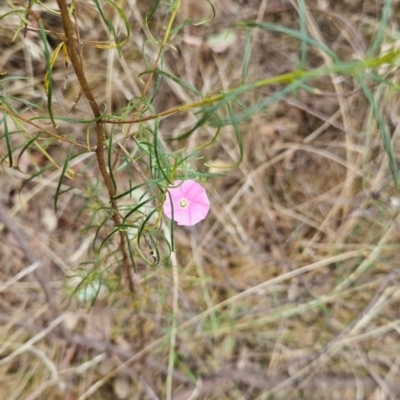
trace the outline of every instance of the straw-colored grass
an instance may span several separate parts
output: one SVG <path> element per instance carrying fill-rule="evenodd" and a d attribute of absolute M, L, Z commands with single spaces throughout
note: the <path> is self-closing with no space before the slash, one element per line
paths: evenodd
<path fill-rule="evenodd" d="M 116 235 L 107 241 L 99 254 L 93 254 L 113 228 L 112 219 L 98 232 L 103 216 L 101 206 L 109 206 L 110 199 L 93 152 L 87 152 L 87 125 L 58 120 L 57 129 L 41 120 L 32 120 L 43 128 L 42 140 L 32 144 L 18 160 L 19 152 L 38 128 L 26 122 L 34 116 L 47 115 L 47 98 L 43 86 L 46 65 L 38 30 L 23 31 L 12 41 L 19 20 L 11 14 L 0 25 L 0 72 L 7 72 L 2 78 L 27 77 L 7 82 L 7 96 L 42 105 L 42 109 L 24 108 L 16 99 L 9 100 L 23 119 L 20 127 L 10 115 L 6 115 L 15 164 L 11 169 L 4 135 L 1 140 L 0 203 L 0 400 L 201 399 L 343 399 L 394 400 L 400 397 L 400 334 L 399 226 L 400 194 L 395 186 L 376 117 L 355 75 L 338 75 L 331 70 L 305 82 L 315 91 L 298 88 L 241 123 L 244 160 L 235 166 L 241 155 L 233 126 L 223 126 L 218 139 L 189 162 L 200 171 L 226 174 L 204 183 L 211 201 L 211 212 L 205 221 L 192 228 L 175 227 L 176 251 L 168 261 L 151 268 L 137 255 L 133 294 L 119 281 L 120 241 Z M 366 59 L 382 20 L 382 1 L 336 2 L 304 2 L 252 1 L 215 2 L 216 19 L 204 25 L 187 25 L 175 36 L 165 54 L 163 69 L 197 88 L 203 95 L 211 97 L 240 86 L 246 38 L 245 29 L 231 28 L 237 38 L 219 52 L 207 39 L 240 21 L 267 22 L 298 30 L 301 11 L 309 37 L 329 47 L 343 62 Z M 159 48 L 150 38 L 163 39 L 170 11 L 161 6 L 146 29 L 145 16 L 154 2 L 128 0 L 118 3 L 127 17 L 133 33 L 119 56 L 115 50 L 83 46 L 84 70 L 97 103 L 108 113 L 118 113 L 132 98 L 141 96 L 149 74 L 138 76 L 153 67 Z M 257 28 L 251 30 L 252 45 L 247 83 L 294 72 L 299 66 L 300 42 L 292 37 Z M 84 95 L 71 112 L 80 87 L 70 62 L 67 67 L 60 52 L 53 69 L 53 114 L 74 119 L 94 119 Z M 397 83 L 397 70 L 391 65 L 374 70 L 386 81 L 367 80 L 368 87 L 389 131 L 394 154 L 400 153 Z M 161 119 L 159 134 L 166 152 L 186 147 L 187 152 L 213 139 L 215 128 L 205 124 L 184 141 L 170 142 L 195 124 L 194 114 L 187 112 Z M 112 40 L 93 3 L 76 0 L 82 41 Z M 172 80 L 163 80 L 153 105 L 156 113 L 195 101 L 193 94 Z M 197 22 L 213 16 L 206 0 L 182 4 L 174 26 L 190 18 Z M 383 43 L 374 56 L 384 55 L 396 46 L 395 22 L 399 12 L 396 3 L 383 30 Z M 106 124 L 129 154 L 134 150 L 138 126 Z M 309 45 L 303 67 L 312 70 L 335 63 L 321 49 Z M 283 82 L 246 92 L 240 99 L 248 107 L 284 88 Z M 134 167 L 132 176 L 122 168 L 115 176 L 120 193 L 143 181 Z M 52 133 L 64 138 L 72 136 L 79 142 L 65 172 L 63 168 L 70 144 L 51 137 Z M 124 26 L 115 10 L 104 2 L 104 9 L 119 34 L 123 36 Z M 61 19 L 35 6 L 49 26 L 61 31 Z M 122 198 L 118 206 L 130 208 L 138 202 L 140 195 Z M 99 285 L 99 266 L 107 267 L 104 284 Z M 146 160 L 138 159 L 138 168 L 148 175 Z M 0 16 L 9 10 L 10 1 L 0 5 Z M 166 238 L 171 235 L 169 223 L 162 226 Z M 148 96 L 154 91 L 155 76 L 149 83 Z M 115 154 L 122 158 L 124 152 L 115 144 Z M 58 38 L 47 37 L 53 50 Z M 146 68 L 141 51 L 145 52 L 150 66 Z M 54 196 L 58 192 L 58 209 L 54 211 Z M 100 288 L 92 305 L 92 292 Z M 57 2 L 48 2 L 49 8 L 57 8 Z M 91 135 L 89 145 L 97 145 Z"/>

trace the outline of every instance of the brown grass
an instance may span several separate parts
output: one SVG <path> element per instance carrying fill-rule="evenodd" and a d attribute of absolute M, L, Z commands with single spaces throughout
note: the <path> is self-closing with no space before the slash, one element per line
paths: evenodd
<path fill-rule="evenodd" d="M 76 173 L 75 180 L 66 178 L 58 212 L 54 213 L 53 200 L 61 168 L 68 150 L 67 143 L 54 142 L 30 149 L 20 161 L 19 170 L 4 163 L 1 173 L 0 215 L 7 215 L 11 221 L 1 218 L 0 271 L 0 399 L 182 399 L 398 399 L 400 372 L 400 311 L 398 189 L 394 187 L 380 135 L 369 106 L 354 79 L 324 76 L 307 83 L 319 90 L 315 94 L 302 90 L 267 108 L 241 126 L 244 143 L 244 160 L 236 169 L 220 169 L 233 164 L 240 158 L 232 127 L 224 127 L 217 142 L 202 152 L 204 158 L 192 161 L 199 169 L 225 173 L 225 178 L 211 179 L 206 185 L 212 204 L 209 217 L 194 228 L 175 228 L 176 250 L 170 264 L 151 269 L 138 259 L 135 297 L 113 281 L 109 291 L 103 287 L 93 307 L 73 294 L 81 276 L 100 261 L 93 255 L 92 244 L 99 220 L 93 215 L 99 200 L 108 202 L 106 188 L 96 183 L 100 176 L 93 152 L 74 159 L 69 167 Z M 216 17 L 211 24 L 185 27 L 173 41 L 174 48 L 166 52 L 165 69 L 210 95 L 240 84 L 245 31 L 236 29 L 237 41 L 220 54 L 207 47 L 207 38 L 241 19 L 269 21 L 298 30 L 298 16 L 292 2 L 263 1 L 215 2 Z M 144 88 L 137 76 L 146 69 L 139 50 L 148 36 L 143 19 L 152 2 L 127 0 L 124 7 L 134 33 L 119 59 L 113 51 L 83 47 L 85 70 L 97 102 L 116 112 Z M 360 2 L 329 2 L 323 11 L 316 5 L 308 9 L 307 26 L 310 36 L 329 45 L 343 61 L 365 56 L 379 22 L 382 1 L 365 0 Z M 8 83 L 7 94 L 35 103 L 47 104 L 42 83 L 46 67 L 36 31 L 12 41 L 16 24 L 10 16 L 0 28 L 0 70 L 11 76 L 27 76 L 26 84 L 16 81 Z M 300 45 L 295 39 L 255 29 L 248 82 L 296 70 Z M 66 72 L 61 55 L 54 66 L 55 114 L 77 118 L 91 118 L 87 101 L 82 98 L 73 112 L 69 111 L 80 89 L 70 64 Z M 398 94 L 386 86 L 370 85 L 391 132 L 396 155 L 399 151 Z M 82 40 L 107 40 L 106 31 L 91 3 L 78 1 Z M 175 83 L 164 81 L 153 106 L 158 112 L 192 100 L 191 95 Z M 164 138 L 181 135 L 195 120 L 189 113 L 163 119 L 160 131 Z M 206 1 L 184 5 L 177 18 L 181 22 L 189 17 L 198 21 L 210 12 Z M 73 131 L 76 139 L 86 143 L 86 126 L 60 121 L 57 132 L 61 136 Z M 214 130 L 203 126 L 184 143 L 189 150 L 212 138 Z M 331 62 L 310 46 L 306 68 L 313 68 Z M 273 86 L 248 93 L 243 100 L 250 105 L 281 87 Z M 115 239 L 102 254 L 104 264 L 114 265 L 119 243 Z M 160 10 L 149 27 L 154 37 L 162 37 L 165 22 Z M 26 183 L 27 176 L 50 164 L 49 172 Z M 26 137 L 20 133 L 12 136 L 12 147 L 24 146 Z M 44 13 L 43 18 L 52 26 L 59 27 L 59 17 Z M 118 187 L 127 189 L 127 173 L 118 174 Z M 157 49 L 148 44 L 145 52 L 152 63 Z M 132 139 L 122 141 L 129 152 L 135 147 Z M 25 119 L 47 111 L 24 111 Z M 1 156 L 7 158 L 6 145 L 2 138 Z M 28 248 L 24 249 L 14 230 L 20 233 Z M 124 133 L 135 132 L 136 126 L 127 126 Z M 29 133 L 38 133 L 32 126 L 25 125 Z M 183 146 L 172 142 L 171 149 Z"/>

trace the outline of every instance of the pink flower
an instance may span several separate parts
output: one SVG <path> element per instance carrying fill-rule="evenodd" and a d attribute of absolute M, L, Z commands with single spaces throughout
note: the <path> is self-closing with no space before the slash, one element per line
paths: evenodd
<path fill-rule="evenodd" d="M 172 219 L 172 209 L 173 207 L 174 220 L 178 225 L 189 226 L 195 225 L 206 217 L 210 208 L 210 204 L 205 189 L 200 184 L 193 180 L 186 180 L 181 184 L 181 180 L 175 181 L 173 186 L 181 185 L 179 187 L 171 187 L 169 188 L 163 208 L 164 213 L 168 218 Z"/>

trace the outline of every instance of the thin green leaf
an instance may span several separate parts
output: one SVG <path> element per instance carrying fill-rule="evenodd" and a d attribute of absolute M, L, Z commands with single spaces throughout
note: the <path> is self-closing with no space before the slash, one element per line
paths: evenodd
<path fill-rule="evenodd" d="M 382 15 L 377 32 L 374 36 L 374 41 L 367 53 L 367 57 L 371 57 L 377 54 L 385 34 L 385 30 L 387 29 L 391 15 L 392 11 L 392 0 L 385 0 L 382 10 Z"/>
<path fill-rule="evenodd" d="M 396 187 L 398 183 L 398 168 L 396 159 L 390 136 L 388 132 L 382 116 L 378 106 L 375 100 L 373 95 L 369 89 L 366 83 L 362 77 L 359 77 L 358 81 L 363 92 L 371 106 L 372 111 L 374 115 L 381 133 L 383 144 L 388 158 L 389 164 L 392 174 L 393 180 Z"/>
<path fill-rule="evenodd" d="M 158 75 L 160 75 L 172 80 L 173 81 L 184 87 L 197 95 L 197 96 L 202 97 L 202 93 L 193 86 L 172 74 L 166 72 L 159 69 L 154 69 L 156 70 L 148 70 L 143 72 L 138 76 L 141 76 L 145 74 L 154 73 Z"/>
<path fill-rule="evenodd" d="M 101 254 L 100 253 L 103 247 L 107 242 L 115 233 L 119 232 L 120 228 L 121 227 L 115 227 L 110 234 L 107 235 L 104 239 L 100 245 L 99 249 L 97 250 L 97 254 Z"/>
<path fill-rule="evenodd" d="M 134 251 L 131 244 L 131 241 L 127 232 L 125 232 L 126 241 L 128 248 L 128 252 L 130 259 L 131 264 L 133 267 L 134 272 L 137 273 L 137 266 L 134 257 Z"/>
<path fill-rule="evenodd" d="M 52 166 L 50 163 L 49 164 L 44 167 L 44 168 L 40 170 L 36 173 L 32 175 L 27 179 L 24 181 L 19 190 L 19 192 L 22 192 L 23 188 L 31 181 L 37 177 L 42 175 L 45 171 L 49 170 Z"/>
<path fill-rule="evenodd" d="M 53 120 L 57 121 L 59 120 L 62 121 L 69 122 L 79 124 L 89 124 L 95 122 L 104 118 L 109 117 L 106 115 L 101 115 L 101 116 L 91 119 L 78 119 L 65 117 L 59 116 L 54 116 Z M 46 116 L 35 116 L 30 119 L 30 121 L 41 120 L 46 120 L 49 118 Z"/>
<path fill-rule="evenodd" d="M 170 39 L 174 38 L 180 30 L 187 26 L 191 23 L 191 19 L 187 19 L 173 29 L 171 31 L 170 35 Z"/>
<path fill-rule="evenodd" d="M 207 110 L 207 108 L 202 116 L 193 127 L 181 135 L 177 137 L 173 138 L 168 138 L 165 140 L 170 141 L 174 141 L 183 140 L 187 138 L 197 129 L 201 126 L 205 124 L 215 112 L 215 108 Z"/>
<path fill-rule="evenodd" d="M 156 122 L 154 132 L 154 143 L 153 145 L 154 149 L 155 157 L 159 170 L 164 177 L 167 182 L 171 184 L 172 184 L 169 177 L 167 175 L 164 170 L 164 165 L 166 164 L 165 159 L 163 153 L 159 154 L 160 149 L 162 153 L 162 146 L 159 145 L 158 138 L 158 131 L 159 119 L 157 119 Z M 161 156 L 162 160 L 159 160 Z"/>
<path fill-rule="evenodd" d="M 196 26 L 200 25 L 213 21 L 215 17 L 216 13 L 215 9 L 211 1 L 210 0 L 206 0 L 207 2 L 210 6 L 212 10 L 213 16 L 211 18 L 194 23 L 192 24 Z"/>
<path fill-rule="evenodd" d="M 138 247 L 139 249 L 144 250 L 141 246 L 140 244 L 140 240 L 143 234 L 147 235 L 150 237 L 152 237 L 150 233 L 143 233 L 144 230 L 147 224 L 147 223 L 153 215 L 154 213 L 158 212 L 157 208 L 149 213 L 143 221 L 138 231 L 137 241 Z M 159 253 L 158 246 L 154 244 L 154 250 L 156 253 L 156 259 L 157 261 L 155 263 L 151 262 L 146 258 L 146 262 L 149 264 L 153 266 L 157 265 L 160 259 L 160 255 Z M 144 256 L 143 252 L 141 256 Z M 152 240 L 153 244 L 155 243 Z"/>
<path fill-rule="evenodd" d="M 174 225 L 175 227 L 174 220 L 174 208 L 172 199 L 171 195 L 167 190 L 166 195 L 169 196 L 169 200 L 171 205 L 171 216 L 170 227 L 171 235 L 170 239 L 171 243 L 171 247 L 172 251 L 175 251 L 174 232 Z"/>
<path fill-rule="evenodd" d="M 243 112 L 235 114 L 226 119 L 215 119 L 210 122 L 211 126 L 222 126 L 229 125 L 235 123 L 241 123 L 253 116 L 266 107 L 270 104 L 278 101 L 288 94 L 295 91 L 303 84 L 303 80 L 298 80 L 287 86 L 285 88 L 278 92 L 266 97 L 262 100 L 251 106 L 246 108 Z"/>
<path fill-rule="evenodd" d="M 300 32 L 305 38 L 307 35 L 306 11 L 305 7 L 304 0 L 298 0 L 299 23 L 300 27 Z M 300 62 L 298 68 L 301 69 L 305 69 L 307 57 L 307 42 L 303 41 L 301 41 Z"/>
<path fill-rule="evenodd" d="M 148 24 L 153 17 L 160 4 L 160 0 L 156 0 L 153 6 L 146 15 L 145 19 L 146 25 Z"/>
<path fill-rule="evenodd" d="M 113 135 L 113 129 L 112 129 L 109 135 L 108 152 L 107 162 L 108 162 L 109 175 L 112 181 L 114 192 L 115 194 L 117 190 L 117 185 L 114 176 L 112 161 L 112 157 L 113 141 L 112 143 Z"/>
<path fill-rule="evenodd" d="M 42 19 L 39 20 L 40 34 L 44 47 L 44 53 L 46 64 L 46 70 L 47 82 L 45 82 L 45 87 L 48 101 L 47 103 L 49 115 L 54 128 L 58 128 L 57 127 L 54 117 L 52 106 L 53 81 L 51 62 L 51 57 L 49 49 L 49 46 Z"/>
<path fill-rule="evenodd" d="M 246 38 L 244 50 L 244 54 L 242 68 L 242 77 L 241 81 L 243 85 L 244 84 L 247 76 L 248 75 L 249 65 L 251 55 L 252 37 L 252 33 L 250 29 L 246 28 Z"/>
<path fill-rule="evenodd" d="M 98 0 L 93 0 L 97 8 L 102 19 L 106 25 L 109 31 L 112 35 L 116 44 L 119 56 L 121 56 L 121 47 L 126 43 L 130 36 L 130 25 L 128 20 L 125 14 L 122 9 L 118 7 L 116 3 L 111 0 L 104 0 L 109 4 L 115 9 L 123 21 L 125 26 L 126 32 L 127 37 L 122 41 L 120 41 L 113 25 L 107 18 L 104 13 L 102 8 Z"/>
<path fill-rule="evenodd" d="M 25 144 L 25 145 L 20 152 L 17 159 L 18 167 L 19 165 L 21 156 L 22 156 L 25 151 L 29 148 L 30 148 L 31 144 L 37 140 L 39 136 L 35 136 Z"/>
<path fill-rule="evenodd" d="M 62 183 L 63 179 L 68 167 L 72 152 L 73 148 L 73 146 L 71 146 L 69 150 L 65 161 L 61 173 L 58 183 L 54 199 L 54 208 L 56 213 L 58 210 L 58 200 L 60 193 Z"/>
<path fill-rule="evenodd" d="M 150 185 L 154 183 L 156 184 L 164 181 L 164 179 L 160 178 L 161 179 L 157 179 L 141 183 L 131 188 L 125 192 L 114 197 L 113 199 L 116 200 L 120 199 L 132 193 L 136 190 L 141 188 L 141 187 Z"/>
<path fill-rule="evenodd" d="M 218 137 L 222 127 L 218 126 L 215 134 L 209 141 L 202 145 L 200 145 L 195 148 L 194 147 L 194 151 L 196 151 L 207 147 L 214 143 Z"/>
<path fill-rule="evenodd" d="M 135 212 L 148 203 L 153 201 L 162 196 L 160 195 L 156 196 L 154 196 L 150 198 L 145 200 L 146 201 L 141 202 L 134 207 L 124 216 L 123 223 Z"/>
<path fill-rule="evenodd" d="M 239 26 L 249 27 L 254 28 L 258 28 L 275 32 L 283 34 L 289 36 L 293 37 L 301 41 L 309 44 L 321 50 L 327 54 L 334 62 L 338 62 L 339 60 L 335 53 L 323 44 L 313 39 L 301 32 L 287 28 L 286 27 L 270 23 L 262 22 L 264 23 L 250 22 L 243 22 L 236 24 Z"/>
<path fill-rule="evenodd" d="M 12 146 L 11 148 L 10 138 L 10 134 L 8 128 L 7 120 L 7 116 L 5 112 L 3 112 L 3 123 L 4 127 L 5 137 L 6 144 L 8 157 L 9 163 L 9 167 L 13 167 Z"/>
<path fill-rule="evenodd" d="M 152 96 L 150 99 L 150 102 L 152 105 L 154 101 L 158 94 L 162 79 L 162 76 L 159 74 L 158 73 Z M 164 57 L 164 48 L 162 48 L 161 51 L 161 57 L 160 64 L 162 64 L 162 61 Z"/>
<path fill-rule="evenodd" d="M 233 166 L 237 166 L 242 162 L 243 158 L 243 141 L 241 132 L 238 123 L 234 121 L 233 117 L 234 113 L 230 103 L 227 106 L 229 114 L 230 117 L 233 122 L 232 123 L 234 130 L 237 142 L 238 142 L 240 156 L 238 161 Z"/>
<path fill-rule="evenodd" d="M 92 246 L 94 254 L 99 254 L 101 248 L 103 243 L 101 244 L 99 249 L 97 250 L 95 245 L 98 237 L 103 226 L 109 221 L 111 217 L 111 213 L 105 217 L 103 220 L 98 226 L 96 230 L 94 239 L 93 240 Z M 101 210 L 106 209 L 108 210 L 109 209 L 105 207 L 101 207 L 101 208 L 96 210 L 93 215 L 93 219 L 97 213 Z"/>

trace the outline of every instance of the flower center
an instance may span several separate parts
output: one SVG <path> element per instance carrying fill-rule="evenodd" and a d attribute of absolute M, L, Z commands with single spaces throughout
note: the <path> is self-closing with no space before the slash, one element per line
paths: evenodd
<path fill-rule="evenodd" d="M 188 200 L 187 200 L 183 198 L 179 200 L 179 206 L 181 209 L 185 209 L 188 208 L 189 204 Z"/>

